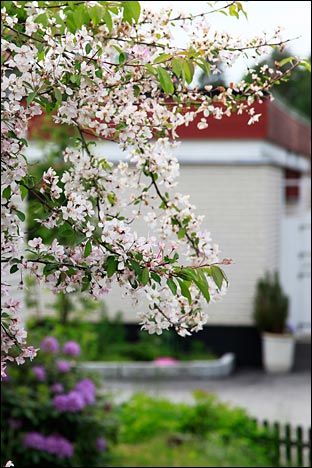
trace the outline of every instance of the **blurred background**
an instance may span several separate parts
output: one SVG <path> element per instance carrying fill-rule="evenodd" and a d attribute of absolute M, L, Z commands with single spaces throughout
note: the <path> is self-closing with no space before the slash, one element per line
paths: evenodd
<path fill-rule="evenodd" d="M 41 347 L 42 352 L 32 364 L 13 370 L 4 384 L 3 441 L 18 466 L 156 466 L 196 466 L 309 466 L 311 451 L 308 433 L 311 423 L 310 375 L 311 357 L 311 135 L 311 84 L 309 71 L 298 67 L 291 78 L 273 91 L 274 101 L 256 105 L 256 113 L 261 113 L 260 122 L 250 126 L 247 117 L 236 115 L 220 120 L 208 120 L 208 129 L 198 131 L 197 121 L 179 130 L 181 142 L 175 153 L 181 165 L 178 191 L 189 195 L 199 214 L 205 215 L 206 226 L 220 247 L 223 256 L 235 261 L 226 271 L 231 286 L 222 302 L 208 305 L 209 322 L 202 331 L 191 337 L 181 338 L 171 331 L 155 337 L 141 331 L 135 314 L 147 305 L 143 303 L 134 309 L 117 287 L 104 301 L 96 302 L 87 297 L 73 293 L 52 295 L 49 291 L 34 284 L 29 277 L 25 295 L 21 296 L 30 342 Z M 220 15 L 214 24 L 231 33 L 249 37 L 265 30 L 269 32 L 281 24 L 284 38 L 299 38 L 290 42 L 282 54 L 272 51 L 265 63 L 273 63 L 290 55 L 310 58 L 311 26 L 311 2 L 251 2 L 245 5 L 250 20 L 238 20 Z M 70 128 L 52 128 L 49 117 L 35 121 L 30 130 L 31 145 L 27 149 L 32 171 L 39 176 L 51 165 L 60 173 L 64 170 L 61 155 L 71 135 Z M 35 199 L 27 199 L 27 239 L 41 236 L 48 242 L 63 233 L 49 231 L 35 223 L 41 208 Z M 248 77 L 248 66 L 259 67 L 264 63 L 237 63 L 231 71 L 225 68 L 212 82 L 215 86 Z M 143 2 L 154 10 L 170 6 L 177 10 L 189 7 L 186 2 Z M 103 146 L 110 162 L 125 157 L 113 144 L 106 141 Z M 194 85 L 203 88 L 212 81 L 198 73 Z M 58 434 L 44 439 L 39 429 L 43 424 Z M 206 2 L 191 3 L 192 14 L 199 13 Z M 148 226 L 141 224 L 137 229 L 145 235 L 149 234 Z M 289 342 L 280 344 L 285 331 Z"/>

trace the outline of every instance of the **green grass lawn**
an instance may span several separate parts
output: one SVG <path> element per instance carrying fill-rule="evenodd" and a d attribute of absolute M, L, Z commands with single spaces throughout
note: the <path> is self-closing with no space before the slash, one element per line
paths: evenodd
<path fill-rule="evenodd" d="M 260 447 L 256 448 L 250 445 L 247 440 L 236 440 L 235 443 L 227 443 L 219 436 L 216 434 L 206 440 L 197 437 L 189 438 L 159 435 L 147 441 L 129 444 L 122 443 L 113 450 L 112 458 L 110 466 L 115 467 L 222 467 L 271 467 L 275 466 L 266 455 L 264 450 Z"/>

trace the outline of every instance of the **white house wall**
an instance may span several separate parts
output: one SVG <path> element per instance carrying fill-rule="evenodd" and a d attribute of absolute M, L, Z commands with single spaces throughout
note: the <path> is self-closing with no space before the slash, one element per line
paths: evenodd
<path fill-rule="evenodd" d="M 208 308 L 211 324 L 244 325 L 252 324 L 252 306 L 255 289 L 256 281 L 267 269 L 274 270 L 278 268 L 278 247 L 280 228 L 282 180 L 282 172 L 279 168 L 266 166 L 182 165 L 181 170 L 180 182 L 178 188 L 180 192 L 190 194 L 192 203 L 196 205 L 198 214 L 204 214 L 206 218 L 205 224 L 210 231 L 214 240 L 218 243 L 222 251 L 222 256 L 233 258 L 234 264 L 225 268 L 230 282 L 230 288 L 226 297 L 216 304 L 210 304 Z M 135 310 L 126 298 L 121 298 L 119 289 L 117 286 L 105 301 L 111 314 L 121 311 L 126 322 L 136 322 L 136 311 L 140 311 L 146 304 L 137 305 Z M 146 226 L 142 226 L 140 230 L 146 231 Z"/>
<path fill-rule="evenodd" d="M 183 141 L 175 152 L 181 164 L 181 176 L 177 191 L 191 195 L 191 202 L 196 205 L 200 214 L 205 214 L 207 228 L 211 231 L 212 237 L 220 246 L 223 256 L 233 258 L 234 264 L 225 268 L 231 284 L 226 297 L 220 303 L 208 305 L 210 324 L 247 325 L 252 324 L 252 307 L 257 279 L 267 270 L 278 270 L 280 264 L 279 259 L 280 229 L 282 214 L 285 209 L 283 198 L 283 175 L 285 167 L 306 171 L 310 168 L 308 161 L 302 156 L 293 154 L 273 144 L 259 140 L 222 140 L 198 141 Z M 110 313 L 114 315 L 117 311 L 122 311 L 126 322 L 136 322 L 136 312 L 147 305 L 141 304 L 134 309 L 127 298 L 121 298 L 121 290 L 117 286 L 105 300 Z M 105 142 L 97 146 L 96 153 L 100 156 L 112 161 L 120 160 L 124 156 L 115 143 Z M 28 149 L 28 156 L 33 160 L 42 153 L 41 148 L 32 145 Z M 143 235 L 147 234 L 148 226 L 142 224 L 139 228 Z M 51 297 L 44 292 L 45 302 L 51 303 Z"/>

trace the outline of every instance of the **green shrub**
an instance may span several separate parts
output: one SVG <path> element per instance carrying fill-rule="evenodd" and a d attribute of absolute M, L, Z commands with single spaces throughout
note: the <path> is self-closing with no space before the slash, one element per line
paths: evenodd
<path fill-rule="evenodd" d="M 8 379 L 2 383 L 1 433 L 2 451 L 2 467 L 7 459 L 13 459 L 16 467 L 39 466 L 105 467 L 109 462 L 111 446 L 117 440 L 118 420 L 110 401 L 97 389 L 100 385 L 97 375 L 83 373 L 76 368 L 75 360 L 80 350 L 79 344 L 71 341 L 65 343 L 61 350 L 57 340 L 51 336 L 42 341 L 41 350 L 35 360 L 22 366 L 10 366 Z"/>
<path fill-rule="evenodd" d="M 74 313 L 74 317 L 63 323 L 57 318 L 46 317 L 40 319 L 36 317 L 29 320 L 27 326 L 31 343 L 39 344 L 46 334 L 52 334 L 61 342 L 65 338 L 80 342 L 82 348 L 84 360 L 89 361 L 152 361 L 157 358 L 167 356 L 182 360 L 199 359 L 213 359 L 217 357 L 209 351 L 203 343 L 194 337 L 188 342 L 183 338 L 177 335 L 174 330 L 167 331 L 161 336 L 140 332 L 136 341 L 128 341 L 126 324 L 122 324 L 121 313 L 114 318 L 109 318 L 104 307 L 99 303 L 99 320 L 95 322 L 88 322 L 79 318 L 79 308 Z M 84 300 L 82 306 L 87 316 L 89 306 L 89 302 Z"/>
<path fill-rule="evenodd" d="M 194 392 L 195 401 L 194 406 L 182 403 L 173 403 L 165 399 L 154 398 L 143 394 L 136 394 L 120 407 L 120 421 L 119 444 L 114 448 L 112 466 L 243 466 L 278 466 L 278 456 L 275 445 L 266 429 L 259 429 L 256 424 L 242 408 L 233 408 L 219 401 L 216 396 L 202 391 Z"/>
<path fill-rule="evenodd" d="M 284 333 L 286 330 L 286 325 L 288 314 L 288 297 L 283 292 L 279 281 L 278 274 L 271 275 L 267 273 L 264 278 L 260 279 L 257 284 L 257 288 L 254 303 L 254 319 L 258 328 L 262 331 L 274 333 Z"/>

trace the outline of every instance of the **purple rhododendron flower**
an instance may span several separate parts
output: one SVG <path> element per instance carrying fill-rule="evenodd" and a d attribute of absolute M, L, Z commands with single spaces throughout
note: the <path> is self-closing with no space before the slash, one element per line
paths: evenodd
<path fill-rule="evenodd" d="M 71 369 L 71 365 L 68 361 L 62 360 L 58 360 L 56 363 L 56 367 L 59 372 L 66 373 L 70 371 Z"/>
<path fill-rule="evenodd" d="M 101 452 L 105 451 L 106 447 L 107 447 L 107 443 L 105 439 L 101 437 L 99 438 L 97 438 L 96 443 L 96 447 L 99 452 Z"/>
<path fill-rule="evenodd" d="M 68 440 L 61 436 L 57 435 L 52 435 L 47 437 L 46 436 L 45 444 L 46 442 L 45 450 L 49 453 L 53 454 L 60 458 L 68 458 L 72 457 L 73 453 L 73 446 Z"/>
<path fill-rule="evenodd" d="M 57 383 L 53 384 L 50 388 L 51 391 L 55 393 L 62 393 L 64 390 L 64 388 L 62 384 L 60 383 Z"/>
<path fill-rule="evenodd" d="M 75 357 L 79 356 L 81 351 L 80 346 L 77 342 L 73 341 L 69 341 L 65 343 L 63 347 L 63 352 L 66 356 L 67 355 Z"/>
<path fill-rule="evenodd" d="M 44 450 L 45 448 L 45 437 L 42 435 L 38 433 L 34 432 L 29 432 L 31 433 L 26 433 L 23 440 L 23 444 L 25 448 L 32 448 L 40 450 Z"/>
<path fill-rule="evenodd" d="M 57 339 L 51 336 L 46 336 L 41 343 L 40 347 L 43 351 L 48 352 L 57 353 L 59 349 L 59 344 Z"/>
<path fill-rule="evenodd" d="M 73 453 L 73 446 L 68 440 L 63 437 L 58 435 L 44 436 L 41 433 L 32 432 L 25 434 L 23 442 L 25 448 L 32 448 L 50 453 L 60 458 L 68 458 L 72 457 Z"/>
<path fill-rule="evenodd" d="M 53 404 L 56 409 L 60 412 L 78 412 L 84 408 L 86 404 L 83 397 L 79 392 L 75 391 L 72 391 L 67 394 L 57 395 L 53 398 Z"/>
<path fill-rule="evenodd" d="M 89 378 L 85 378 L 81 380 L 74 386 L 75 390 L 79 392 L 82 396 L 86 405 L 89 405 L 94 403 L 95 402 L 95 398 L 96 388 L 93 382 Z"/>
<path fill-rule="evenodd" d="M 46 380 L 46 372 L 44 368 L 45 367 L 39 366 L 34 366 L 32 369 L 32 370 L 36 377 L 38 381 L 42 382 Z"/>

